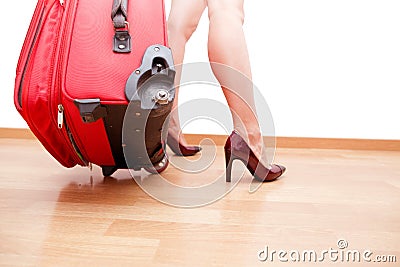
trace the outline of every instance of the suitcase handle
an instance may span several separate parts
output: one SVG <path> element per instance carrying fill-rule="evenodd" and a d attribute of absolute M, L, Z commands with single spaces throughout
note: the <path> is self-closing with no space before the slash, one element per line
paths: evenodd
<path fill-rule="evenodd" d="M 131 53 L 131 37 L 129 33 L 129 24 L 127 20 L 128 16 L 128 0 L 113 0 L 113 4 L 111 13 L 111 17 L 115 31 L 113 46 L 113 51 L 117 53 Z"/>
<path fill-rule="evenodd" d="M 111 15 L 111 19 L 112 17 L 114 27 L 116 30 L 121 28 L 125 28 L 127 24 L 128 11 L 127 6 L 128 8 L 128 0 L 114 0 Z"/>

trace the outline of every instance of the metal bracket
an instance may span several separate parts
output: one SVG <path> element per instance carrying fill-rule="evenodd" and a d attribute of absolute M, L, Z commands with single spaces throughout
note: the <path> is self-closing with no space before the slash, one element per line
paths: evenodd
<path fill-rule="evenodd" d="M 107 116 L 107 111 L 105 107 L 101 106 L 100 99 L 76 99 L 75 101 L 74 99 L 74 104 L 78 107 L 83 122 L 86 123 L 91 123 L 97 121 L 97 120 Z"/>
<path fill-rule="evenodd" d="M 118 31 L 115 31 L 113 49 L 113 51 L 117 53 L 130 53 L 131 51 L 131 37 L 128 30 L 124 30 L 120 31 L 116 30 Z"/>
<path fill-rule="evenodd" d="M 130 76 L 126 84 L 125 90 L 125 94 L 128 101 L 137 100 L 142 101 L 142 108 L 146 108 L 146 105 L 153 109 L 153 97 L 157 97 L 158 92 L 161 90 L 168 92 L 168 101 L 172 102 L 175 96 L 174 80 L 175 76 L 175 71 L 172 54 L 171 50 L 167 47 L 160 45 L 153 45 L 147 48 L 143 57 L 141 66 L 134 71 Z M 145 97 L 140 97 L 145 94 L 146 89 L 150 93 L 154 93 L 151 98 Z M 161 104 L 166 104 L 164 99 Z M 154 88 L 147 88 L 153 85 L 154 85 Z M 139 86 L 142 89 L 140 93 Z M 148 103 L 150 99 L 151 103 Z"/>

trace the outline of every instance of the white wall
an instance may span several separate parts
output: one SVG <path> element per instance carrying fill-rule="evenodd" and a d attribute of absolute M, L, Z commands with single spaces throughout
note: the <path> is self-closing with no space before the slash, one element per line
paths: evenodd
<path fill-rule="evenodd" d="M 400 0 L 303 0 L 260 1 L 248 0 L 245 3 L 246 21 L 244 26 L 250 52 L 254 81 L 267 101 L 274 117 L 277 136 L 361 138 L 384 139 L 400 139 L 400 126 L 399 122 L 400 108 L 399 102 L 400 76 Z M 0 50 L 0 111 L 0 127 L 27 127 L 13 107 L 13 83 L 18 56 L 36 1 L 32 0 L 21 0 L 16 3 L 4 0 L 0 5 L 0 31 L 1 35 Z M 206 12 L 198 29 L 188 44 L 185 62 L 207 61 L 206 43 L 208 26 Z M 180 101 L 186 101 L 200 96 L 211 95 L 216 99 L 224 101 L 222 94 L 219 90 L 205 89 L 201 94 L 182 89 Z M 220 133 L 218 128 L 208 127 L 210 133 Z M 196 126 L 184 128 L 188 132 L 195 132 Z M 18 10 L 17 19 L 9 10 Z M 169 11 L 170 0 L 165 2 Z"/>

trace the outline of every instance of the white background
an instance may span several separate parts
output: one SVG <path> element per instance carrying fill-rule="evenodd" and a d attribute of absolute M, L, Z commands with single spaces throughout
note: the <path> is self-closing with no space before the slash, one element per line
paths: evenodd
<path fill-rule="evenodd" d="M 400 139 L 400 126 L 399 122 L 400 108 L 399 102 L 400 76 L 400 0 L 295 0 L 265 1 L 246 0 L 245 5 L 246 18 L 244 27 L 250 53 L 254 82 L 261 91 L 272 112 L 277 136 L 356 138 L 381 139 Z M 0 6 L 0 127 L 25 128 L 26 124 L 15 110 L 13 103 L 13 93 L 15 70 L 19 54 L 36 2 L 32 0 L 20 0 L 18 1 L 1 1 Z M 198 29 L 188 44 L 185 62 L 207 61 L 207 41 L 208 19 L 205 11 Z M 193 91 L 189 88 L 182 88 L 180 96 L 182 102 L 199 97 L 211 97 L 224 102 L 222 93 L 216 87 Z M 209 133 L 221 133 L 216 125 L 206 125 L 207 121 L 199 121 L 190 127 L 186 127 L 184 131 L 196 133 L 198 128 Z M 170 0 L 166 0 L 166 6 L 169 11 Z"/>

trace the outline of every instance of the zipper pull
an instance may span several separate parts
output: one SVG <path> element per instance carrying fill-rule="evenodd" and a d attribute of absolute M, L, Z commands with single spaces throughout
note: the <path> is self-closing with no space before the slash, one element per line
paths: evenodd
<path fill-rule="evenodd" d="M 58 117 L 57 122 L 59 130 L 60 128 L 61 130 L 63 126 L 64 116 L 64 109 L 62 105 L 60 103 L 58 106 Z"/>
<path fill-rule="evenodd" d="M 64 0 L 59 0 L 60 5 L 63 6 L 64 6 Z"/>

